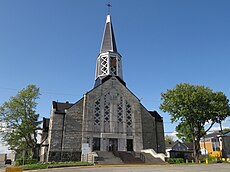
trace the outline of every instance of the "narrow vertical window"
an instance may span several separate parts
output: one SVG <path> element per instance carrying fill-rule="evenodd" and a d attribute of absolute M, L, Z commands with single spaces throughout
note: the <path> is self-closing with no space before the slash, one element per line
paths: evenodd
<path fill-rule="evenodd" d="M 117 128 L 118 132 L 123 132 L 123 99 L 120 95 L 118 98 L 117 111 Z"/>
<path fill-rule="evenodd" d="M 132 136 L 132 115 L 131 108 L 130 104 L 126 101 L 126 128 L 127 136 Z"/>
<path fill-rule="evenodd" d="M 105 95 L 104 98 L 104 132 L 110 132 L 110 95 L 109 93 Z"/>
<path fill-rule="evenodd" d="M 100 99 L 96 101 L 94 107 L 94 132 L 97 133 L 95 132 L 100 132 L 101 127 L 100 122 L 100 112 L 101 114 L 100 105 Z"/>
<path fill-rule="evenodd" d="M 101 59 L 101 75 L 106 75 L 108 70 L 107 71 L 108 66 L 107 61 L 107 57 L 106 56 L 102 56 Z"/>

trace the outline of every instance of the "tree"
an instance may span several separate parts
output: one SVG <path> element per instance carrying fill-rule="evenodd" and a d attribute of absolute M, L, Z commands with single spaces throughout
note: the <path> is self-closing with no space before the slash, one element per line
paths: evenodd
<path fill-rule="evenodd" d="M 194 154 L 196 161 L 198 161 L 199 154 L 200 148 L 199 142 L 201 137 L 205 135 L 211 128 L 215 123 L 221 123 L 226 117 L 230 116 L 230 110 L 229 101 L 225 95 L 221 92 L 214 92 L 210 88 L 202 86 L 186 84 L 179 84 L 173 89 L 169 90 L 165 93 L 161 93 L 162 104 L 160 105 L 160 109 L 165 112 L 168 112 L 171 117 L 171 122 L 180 122 L 176 129 L 179 134 L 177 135 L 187 141 L 191 140 L 193 142 Z M 210 124 L 208 128 L 204 127 L 206 123 Z"/>
<path fill-rule="evenodd" d="M 174 143 L 174 141 L 173 136 L 167 135 L 165 137 L 165 143 L 170 144 Z"/>
<path fill-rule="evenodd" d="M 11 97 L 9 101 L 4 103 L 0 108 L 0 122 L 6 126 L 2 132 L 3 134 L 2 141 L 9 145 L 11 149 L 15 150 L 17 153 L 21 153 L 23 149 L 26 151 L 26 155 L 29 156 L 34 157 L 37 143 L 37 138 L 39 128 L 40 129 L 39 125 L 42 123 L 38 121 L 39 117 L 35 110 L 37 105 L 36 101 L 39 97 L 40 93 L 38 88 L 34 85 L 28 85 L 27 87 L 18 92 L 16 96 Z"/>
<path fill-rule="evenodd" d="M 223 134 L 224 133 L 230 132 L 230 128 L 224 128 L 223 130 Z"/>

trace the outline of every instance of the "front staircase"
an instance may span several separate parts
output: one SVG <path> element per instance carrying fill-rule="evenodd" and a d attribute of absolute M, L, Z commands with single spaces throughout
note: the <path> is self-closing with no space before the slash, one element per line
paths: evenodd
<path fill-rule="evenodd" d="M 114 155 L 112 152 L 104 151 L 100 151 L 96 152 L 98 156 L 97 156 L 95 160 L 97 162 L 95 163 L 102 164 L 124 164 L 120 158 L 115 156 Z"/>
<path fill-rule="evenodd" d="M 118 152 L 114 152 L 114 154 L 120 158 L 122 160 L 124 164 L 141 164 L 145 163 L 139 158 L 141 157 L 135 157 L 134 153 L 133 155 L 134 152 L 130 152 L 120 151 Z"/>
<path fill-rule="evenodd" d="M 117 151 L 113 152 L 103 151 L 98 151 L 96 152 L 97 156 L 95 158 L 95 163 L 100 164 L 167 164 L 161 158 L 155 157 L 150 153 L 144 152 L 138 152 L 140 153 L 133 152 Z"/>

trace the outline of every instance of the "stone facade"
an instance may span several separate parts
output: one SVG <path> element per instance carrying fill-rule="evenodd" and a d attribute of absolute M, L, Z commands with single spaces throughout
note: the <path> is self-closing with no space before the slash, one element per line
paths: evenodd
<path fill-rule="evenodd" d="M 82 125 L 82 107 L 83 101 L 81 100 L 74 104 L 65 103 L 65 104 L 54 102 L 53 101 L 53 106 L 51 111 L 50 120 L 48 141 L 49 145 L 48 150 L 48 161 L 79 161 L 81 156 Z M 60 109 L 55 109 L 57 108 L 62 108 Z M 54 108 L 54 104 L 56 105 Z"/>
<path fill-rule="evenodd" d="M 51 111 L 48 136 L 46 143 L 48 143 L 47 161 L 79 161 L 82 153 L 82 145 L 84 144 L 88 145 L 89 153 L 95 151 L 132 151 L 139 152 L 144 149 L 153 149 L 157 152 L 161 153 L 165 151 L 163 127 L 163 121 L 157 112 L 151 112 L 147 111 L 136 96 L 131 92 L 127 88 L 117 77 L 110 77 L 105 82 L 85 94 L 83 98 L 74 104 L 53 102 L 53 106 Z"/>
<path fill-rule="evenodd" d="M 157 152 L 163 153 L 165 149 L 164 140 L 163 121 L 160 115 L 156 112 L 150 112 L 141 104 L 139 99 L 127 88 L 122 76 L 122 56 L 117 52 L 116 44 L 111 21 L 111 16 L 108 14 L 104 32 L 102 46 L 97 60 L 95 86 L 92 90 L 84 94 L 83 98 L 74 104 L 68 103 L 53 102 L 51 112 L 47 140 L 45 141 L 46 147 L 42 149 L 41 161 L 77 161 L 86 156 L 93 154 L 94 151 L 131 151 L 140 152 L 144 149 L 153 149 Z"/>

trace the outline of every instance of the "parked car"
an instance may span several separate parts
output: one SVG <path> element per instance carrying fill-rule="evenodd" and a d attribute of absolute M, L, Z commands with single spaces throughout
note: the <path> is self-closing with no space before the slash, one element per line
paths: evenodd
<path fill-rule="evenodd" d="M 12 164 L 12 160 L 10 159 L 6 159 L 5 161 L 5 165 L 8 165 L 6 164 L 11 165 Z"/>

